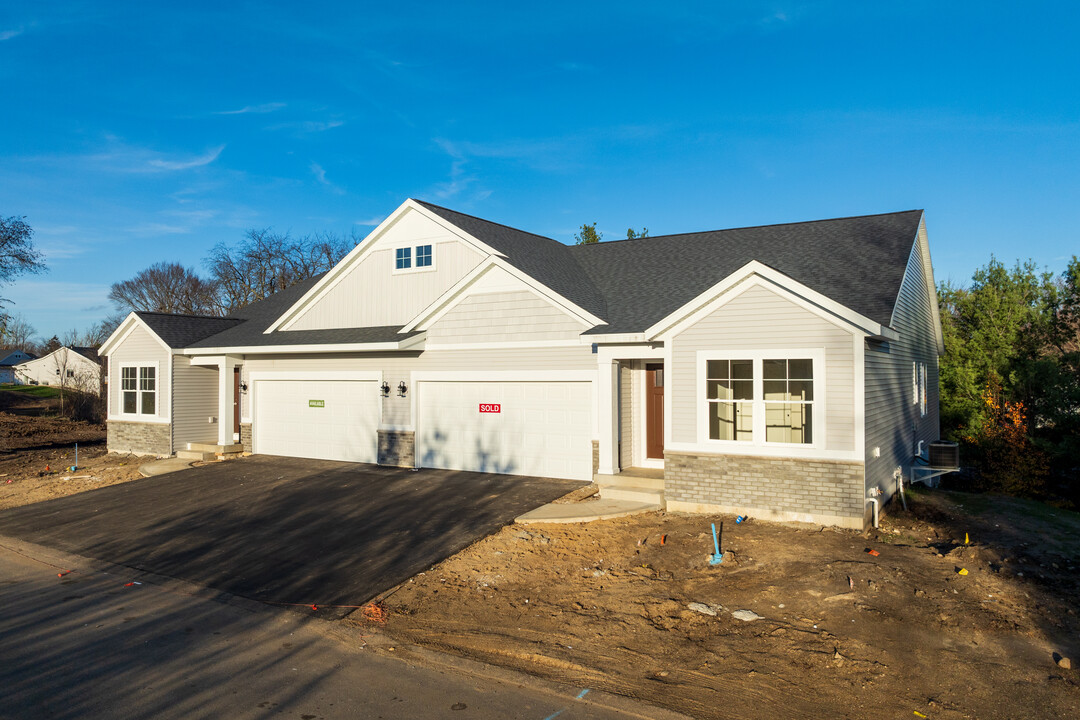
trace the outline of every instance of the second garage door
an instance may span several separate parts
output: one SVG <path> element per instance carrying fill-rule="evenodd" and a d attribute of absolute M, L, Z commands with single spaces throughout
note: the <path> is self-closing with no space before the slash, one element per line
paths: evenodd
<path fill-rule="evenodd" d="M 418 383 L 416 456 L 417 466 L 584 480 L 592 480 L 592 439 L 591 386 L 590 382 L 473 382 L 423 381 Z"/>
<path fill-rule="evenodd" d="M 255 385 L 254 451 L 261 454 L 370 463 L 377 462 L 377 431 L 380 418 L 380 406 L 377 383 L 372 381 L 300 380 L 260 380 Z"/>

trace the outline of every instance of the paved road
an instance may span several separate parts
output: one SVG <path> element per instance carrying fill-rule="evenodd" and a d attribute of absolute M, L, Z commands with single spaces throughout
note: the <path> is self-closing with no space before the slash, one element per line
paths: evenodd
<path fill-rule="evenodd" d="M 256 456 L 200 467 L 0 512 L 0 534 L 77 554 L 196 583 L 255 600 L 324 605 L 359 605 L 512 521 L 514 517 L 581 486 L 575 481 L 424 469 L 417 471 L 326 461 Z"/>
<path fill-rule="evenodd" d="M 561 688 L 485 666 L 421 655 L 419 665 L 393 657 L 408 648 L 389 652 L 388 639 L 350 633 L 337 622 L 329 622 L 235 598 L 184 583 L 68 555 L 8 538 L 0 538 L 0 719 L 53 719 L 294 718 L 301 720 L 334 720 L 338 718 L 409 718 L 469 720 L 512 718 L 543 720 L 664 718 L 676 716 L 593 691 L 578 698 L 584 688 Z"/>

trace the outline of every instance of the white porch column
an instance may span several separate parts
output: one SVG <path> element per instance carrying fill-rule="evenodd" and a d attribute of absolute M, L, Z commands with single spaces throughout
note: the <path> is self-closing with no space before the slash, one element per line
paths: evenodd
<path fill-rule="evenodd" d="M 609 360 L 600 360 L 598 371 L 599 463 L 598 474 L 615 474 L 618 470 L 618 394 L 617 385 L 619 374 L 619 366 L 617 362 Z"/>
<path fill-rule="evenodd" d="M 233 409 L 234 393 L 234 369 L 239 363 L 238 357 L 226 355 L 218 359 L 218 441 L 218 445 L 230 445 L 234 443 L 233 437 L 234 415 Z"/>

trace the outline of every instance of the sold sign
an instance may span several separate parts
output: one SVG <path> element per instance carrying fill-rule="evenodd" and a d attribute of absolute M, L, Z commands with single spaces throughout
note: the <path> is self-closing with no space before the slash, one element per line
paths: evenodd
<path fill-rule="evenodd" d="M 479 413 L 501 413 L 501 404 L 479 404 Z"/>

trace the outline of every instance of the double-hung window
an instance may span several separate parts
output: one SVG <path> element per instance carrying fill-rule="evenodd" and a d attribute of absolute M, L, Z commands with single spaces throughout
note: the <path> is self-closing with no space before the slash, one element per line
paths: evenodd
<path fill-rule="evenodd" d="M 786 353 L 770 352 L 735 354 L 728 358 L 709 357 L 705 351 L 699 354 L 699 368 L 704 373 L 705 388 L 703 430 L 705 440 L 735 442 L 762 446 L 774 444 L 797 445 L 813 445 L 822 431 L 820 424 L 822 417 L 820 402 L 822 380 L 815 376 L 825 367 L 821 351 L 794 351 Z"/>
<path fill-rule="evenodd" d="M 138 415 L 154 415 L 156 411 L 156 379 L 157 367 L 152 366 L 122 366 L 121 371 L 121 410 L 123 414 Z"/>

